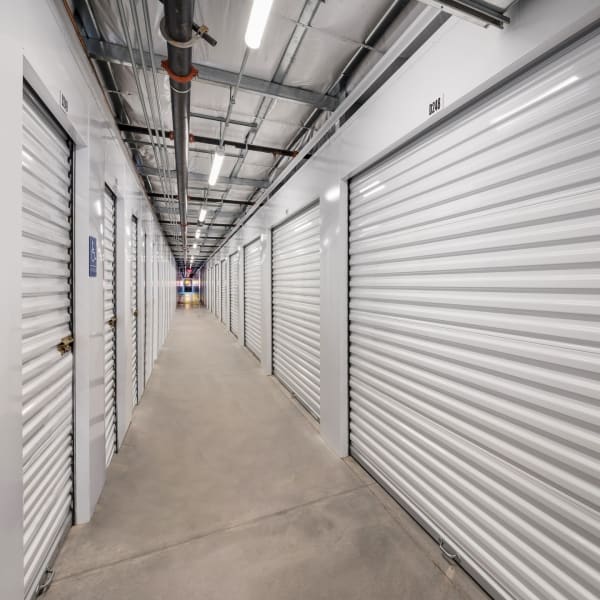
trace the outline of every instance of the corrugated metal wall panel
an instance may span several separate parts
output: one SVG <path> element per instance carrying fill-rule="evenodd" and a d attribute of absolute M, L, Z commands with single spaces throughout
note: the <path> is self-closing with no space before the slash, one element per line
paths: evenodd
<path fill-rule="evenodd" d="M 104 197 L 103 230 L 103 278 L 104 346 L 104 383 L 105 405 L 105 458 L 106 466 L 109 465 L 116 450 L 117 439 L 116 380 L 116 203 L 115 198 L 105 190 Z"/>
<path fill-rule="evenodd" d="M 320 222 L 319 205 L 317 204 L 274 229 L 272 241 L 272 263 L 273 373 L 318 420 L 320 409 Z"/>
<path fill-rule="evenodd" d="M 474 106 L 350 183 L 350 452 L 396 495 L 495 596 L 523 600 L 600 598 L 600 349 L 600 299 L 600 41 L 597 35 Z"/>
<path fill-rule="evenodd" d="M 239 332 L 239 318 L 240 320 L 239 310 L 239 251 L 230 256 L 229 264 L 230 274 L 230 326 L 230 331 L 238 338 Z"/>
<path fill-rule="evenodd" d="M 260 361 L 262 350 L 262 296 L 261 273 L 261 240 L 257 239 L 245 247 L 244 252 L 244 337 L 246 346 Z"/>
<path fill-rule="evenodd" d="M 72 157 L 71 142 L 55 123 L 36 97 L 25 85 L 23 98 L 22 197 L 22 374 L 24 521 L 24 578 L 26 599 L 34 596 L 57 547 L 72 523 L 73 421 L 73 356 L 71 351 L 59 352 L 60 341 L 72 335 L 72 219 L 71 215 Z"/>

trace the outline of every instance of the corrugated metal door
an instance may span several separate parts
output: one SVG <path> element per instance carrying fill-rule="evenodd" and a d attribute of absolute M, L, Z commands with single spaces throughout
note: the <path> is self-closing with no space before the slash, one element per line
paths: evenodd
<path fill-rule="evenodd" d="M 527 600 L 600 598 L 600 473 L 599 298 L 600 271 L 600 39 L 597 35 L 508 85 L 401 151 L 398 155 L 350 183 L 350 450 L 433 534 L 495 597 Z"/>
<path fill-rule="evenodd" d="M 228 265 L 227 260 L 221 260 L 221 320 L 227 327 L 229 324 L 229 305 L 228 282 Z"/>
<path fill-rule="evenodd" d="M 131 343 L 132 352 L 131 359 L 132 387 L 132 400 L 134 406 L 138 404 L 138 304 L 137 251 L 138 225 L 136 216 L 132 215 L 131 228 L 131 244 L 130 265 L 131 305 L 132 316 Z"/>
<path fill-rule="evenodd" d="M 262 297 L 261 274 L 261 241 L 258 239 L 244 247 L 244 337 L 245 345 L 260 361 L 262 350 Z"/>
<path fill-rule="evenodd" d="M 217 318 L 221 318 L 221 283 L 220 279 L 221 279 L 220 265 L 218 262 L 215 266 L 216 275 L 215 280 L 215 314 Z"/>
<path fill-rule="evenodd" d="M 151 283 L 149 276 L 148 233 L 144 233 L 144 271 L 144 322 L 143 326 L 144 338 L 143 356 L 144 374 L 144 389 L 148 380 L 151 370 L 148 365 L 148 359 L 149 355 L 148 351 L 149 329 L 149 297 L 148 288 L 150 287 Z"/>
<path fill-rule="evenodd" d="M 230 256 L 229 264 L 230 274 L 230 331 L 238 338 L 239 330 L 239 251 Z"/>
<path fill-rule="evenodd" d="M 57 125 L 36 96 L 25 85 L 23 102 L 22 193 L 22 356 L 24 527 L 24 578 L 26 598 L 31 598 L 46 581 L 46 573 L 61 541 L 72 523 L 73 466 L 73 358 L 71 345 L 73 341 L 72 302 L 72 144 L 63 130 Z"/>
<path fill-rule="evenodd" d="M 315 418 L 319 419 L 320 401 L 320 224 L 319 205 L 317 204 L 274 229 L 272 240 L 272 275 L 273 373 L 309 411 Z"/>
<path fill-rule="evenodd" d="M 104 195 L 103 235 L 103 266 L 104 358 L 105 428 L 105 458 L 106 466 L 109 465 L 116 450 L 117 438 L 116 383 L 116 245 L 115 241 L 116 229 L 116 198 L 110 189 L 106 188 Z"/>

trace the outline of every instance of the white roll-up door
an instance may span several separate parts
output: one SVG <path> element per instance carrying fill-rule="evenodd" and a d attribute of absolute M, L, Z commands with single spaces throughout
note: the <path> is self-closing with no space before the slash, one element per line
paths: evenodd
<path fill-rule="evenodd" d="M 215 316 L 220 320 L 221 314 L 221 275 L 220 262 L 215 265 L 216 276 L 215 279 Z"/>
<path fill-rule="evenodd" d="M 226 259 L 221 261 L 221 320 L 227 327 L 229 324 L 229 305 L 228 282 L 228 264 Z"/>
<path fill-rule="evenodd" d="M 320 408 L 320 224 L 319 205 L 317 204 L 272 230 L 272 277 L 273 373 L 318 420 Z"/>
<path fill-rule="evenodd" d="M 116 450 L 117 438 L 116 383 L 116 245 L 116 196 L 107 188 L 104 193 L 103 238 L 103 293 L 104 331 L 104 385 L 105 407 L 105 458 L 106 466 L 109 465 Z"/>
<path fill-rule="evenodd" d="M 138 227 L 137 218 L 132 214 L 131 227 L 131 247 L 130 260 L 131 310 L 132 314 L 131 337 L 131 345 L 132 353 L 131 357 L 132 397 L 133 406 L 138 405 L 138 307 L 137 254 L 137 249 Z"/>
<path fill-rule="evenodd" d="M 239 334 L 239 251 L 230 256 L 229 264 L 230 286 L 230 330 L 237 338 Z"/>
<path fill-rule="evenodd" d="M 381 481 L 480 582 L 497 598 L 527 600 L 597 600 L 600 596 L 600 325 L 600 38 L 596 35 L 502 88 L 413 143 L 396 156 L 350 182 L 350 453 Z"/>
<path fill-rule="evenodd" d="M 60 543 L 72 523 L 73 455 L 73 397 L 72 246 L 72 143 L 28 87 L 24 86 L 23 110 L 22 185 L 22 360 L 24 559 L 25 598 L 30 599 L 46 581 L 49 568 Z"/>
<path fill-rule="evenodd" d="M 261 242 L 260 238 L 244 247 L 244 339 L 245 345 L 260 361 L 262 350 L 262 296 L 261 273 Z"/>

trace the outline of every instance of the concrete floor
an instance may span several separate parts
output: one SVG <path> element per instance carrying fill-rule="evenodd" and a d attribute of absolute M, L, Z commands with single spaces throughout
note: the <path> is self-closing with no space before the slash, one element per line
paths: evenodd
<path fill-rule="evenodd" d="M 444 561 L 435 543 L 350 459 L 342 460 L 329 451 L 319 436 L 317 426 L 272 378 L 262 375 L 255 359 L 205 310 L 179 310 L 125 442 L 109 469 L 108 479 L 91 523 L 72 529 L 56 563 L 56 577 L 46 600 L 185 600 L 301 600 L 333 599 L 356 600 L 481 600 L 487 598 L 463 572 Z"/>

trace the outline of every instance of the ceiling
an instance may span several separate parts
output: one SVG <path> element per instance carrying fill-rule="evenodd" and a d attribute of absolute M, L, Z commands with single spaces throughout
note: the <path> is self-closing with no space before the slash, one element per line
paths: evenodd
<path fill-rule="evenodd" d="M 206 141 L 190 143 L 187 266 L 194 272 L 203 264 L 231 228 L 303 145 L 307 143 L 363 73 L 378 60 L 404 27 L 424 6 L 414 0 L 275 0 L 260 49 L 248 50 L 243 40 L 252 0 L 194 0 L 194 22 L 208 27 L 210 35 L 219 42 L 214 47 L 202 41 L 193 46 L 193 62 L 199 73 L 192 83 L 190 132 Z M 148 135 L 148 127 L 159 132 L 172 130 L 169 77 L 160 65 L 168 50 L 159 28 L 165 10 L 158 0 L 74 0 L 74 16 L 84 42 L 106 92 L 119 125 L 180 268 L 184 267 L 184 248 L 179 223 L 173 142 L 168 137 Z M 221 135 L 224 139 L 226 156 L 217 185 L 210 187 L 206 181 L 215 149 Z M 208 213 L 203 223 L 197 223 L 201 207 Z M 230 121 L 224 125 L 229 108 Z"/>

